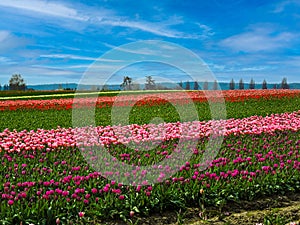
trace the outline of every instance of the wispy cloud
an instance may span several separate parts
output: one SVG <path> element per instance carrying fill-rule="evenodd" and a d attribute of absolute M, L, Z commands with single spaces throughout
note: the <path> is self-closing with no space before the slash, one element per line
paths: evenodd
<path fill-rule="evenodd" d="M 277 32 L 273 29 L 261 27 L 260 26 L 255 28 L 250 31 L 235 35 L 227 38 L 221 41 L 220 45 L 231 49 L 234 51 L 252 52 L 267 51 L 273 51 L 282 48 L 287 47 L 291 41 L 295 40 L 297 34 L 289 32 Z"/>
<path fill-rule="evenodd" d="M 273 67 L 267 66 L 253 66 L 251 67 L 245 67 L 240 69 L 240 71 L 264 71 L 270 69 L 274 68 Z"/>
<path fill-rule="evenodd" d="M 9 65 L 16 64 L 16 62 L 12 61 L 10 58 L 6 57 L 0 56 L 0 65 Z"/>
<path fill-rule="evenodd" d="M 6 31 L 2 31 L 4 30 L 0 31 L 0 44 L 2 42 L 6 39 L 7 39 L 10 34 L 10 32 Z"/>
<path fill-rule="evenodd" d="M 137 48 L 133 49 L 132 47 L 129 48 L 125 46 L 121 47 L 112 45 L 107 43 L 104 43 L 105 46 L 112 49 L 117 52 L 118 51 L 129 53 L 141 55 L 155 55 L 159 54 L 153 49 L 151 49 L 144 47 Z"/>
<path fill-rule="evenodd" d="M 107 25 L 115 27 L 124 27 L 128 28 L 135 29 L 151 33 L 156 35 L 168 37 L 173 38 L 193 38 L 192 36 L 188 34 L 184 34 L 184 33 L 169 29 L 167 27 L 163 26 L 163 23 L 152 23 L 144 21 L 135 21 L 116 19 L 118 20 L 105 20 L 99 21 L 100 24 Z"/>
<path fill-rule="evenodd" d="M 283 1 L 279 3 L 277 3 L 275 7 L 272 11 L 274 13 L 280 13 L 284 11 L 286 7 L 292 5 L 300 7 L 298 6 L 300 6 L 300 2 L 297 0 L 287 0 Z"/>
<path fill-rule="evenodd" d="M 172 26 L 185 23 L 184 22 L 181 17 L 175 16 L 170 16 L 169 19 L 155 22 L 151 21 L 144 21 L 137 18 L 134 19 L 122 16 L 118 16 L 116 11 L 104 9 L 92 9 L 87 6 L 82 6 L 81 8 L 70 7 L 63 3 L 59 2 L 52 2 L 41 0 L 26 0 L 28 1 L 17 0 L 13 1 L 7 0 L 0 1 L 0 6 L 12 8 L 19 10 L 17 13 L 21 13 L 23 11 L 28 12 L 34 12 L 28 16 L 41 18 L 39 14 L 41 14 L 55 18 L 58 20 L 65 19 L 69 19 L 81 22 L 85 25 L 94 25 L 100 27 L 106 26 L 113 27 L 120 27 L 147 32 L 155 35 L 172 38 L 195 39 L 199 38 L 201 36 L 190 32 L 186 33 L 171 28 Z M 75 24 L 66 24 L 58 23 L 62 26 L 69 29 L 77 30 L 78 26 Z M 199 29 L 206 29 L 208 28 L 203 26 Z M 51 20 L 53 23 L 54 19 Z M 83 9 L 86 7 L 86 10 Z"/>
<path fill-rule="evenodd" d="M 213 36 L 215 33 L 212 28 L 204 24 L 198 23 L 196 23 L 202 31 L 202 35 L 201 36 L 206 38 L 207 37 Z"/>
<path fill-rule="evenodd" d="M 60 59 L 64 59 L 81 60 L 94 61 L 98 59 L 96 58 L 84 56 L 82 56 L 67 54 L 46 54 L 44 55 L 40 55 L 41 58 L 45 58 Z"/>
<path fill-rule="evenodd" d="M 13 34 L 9 31 L 4 30 L 0 30 L 0 53 L 8 53 L 11 51 L 16 51 L 16 48 L 23 46 L 25 46 L 31 42 L 30 40 L 26 38 L 18 37 Z"/>
<path fill-rule="evenodd" d="M 9 7 L 17 9 L 29 11 L 46 15 L 66 18 L 78 20 L 85 21 L 89 18 L 88 17 L 81 15 L 79 15 L 77 11 L 75 9 L 68 7 L 65 5 L 57 2 L 53 2 L 37 0 L 29 0 L 25 1 L 21 0 L 16 0 L 12 1 L 8 0 L 1 0 L 0 2 L 0 6 L 7 7 Z"/>

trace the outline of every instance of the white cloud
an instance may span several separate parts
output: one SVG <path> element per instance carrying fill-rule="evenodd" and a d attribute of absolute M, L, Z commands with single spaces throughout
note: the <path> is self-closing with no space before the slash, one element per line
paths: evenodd
<path fill-rule="evenodd" d="M 213 36 L 215 34 L 212 30 L 212 28 L 204 24 L 196 23 L 202 31 L 202 36 L 205 37 Z"/>
<path fill-rule="evenodd" d="M 104 25 L 116 26 L 129 28 L 136 29 L 144 31 L 155 34 L 160 36 L 164 36 L 173 38 L 184 37 L 180 32 L 173 31 L 166 29 L 157 23 L 158 24 L 153 23 L 141 22 L 137 21 L 115 20 L 116 21 L 110 20 L 107 20 L 99 22 Z"/>
<path fill-rule="evenodd" d="M 267 51 L 273 51 L 282 48 L 287 47 L 290 43 L 292 41 L 297 37 L 297 35 L 289 32 L 285 32 L 277 33 L 273 30 L 269 28 L 258 27 L 250 31 L 232 36 L 225 39 L 220 42 L 220 45 L 231 49 L 234 51 L 252 52 Z"/>
<path fill-rule="evenodd" d="M 276 13 L 280 13 L 284 11 L 287 6 L 292 5 L 296 6 L 300 6 L 300 2 L 297 0 L 286 0 L 284 1 L 283 1 L 277 4 L 276 5 L 273 11 L 271 12 Z"/>
<path fill-rule="evenodd" d="M 2 31 L 4 30 L 0 31 L 0 43 L 3 42 L 7 37 L 8 39 L 8 37 L 10 34 L 10 32 L 6 31 Z"/>
<path fill-rule="evenodd" d="M 0 65 L 9 65 L 16 64 L 16 62 L 12 61 L 10 58 L 6 57 L 0 56 Z"/>
<path fill-rule="evenodd" d="M 46 54 L 44 55 L 40 55 L 41 58 L 48 58 L 65 59 L 82 60 L 93 61 L 97 60 L 97 58 L 82 56 L 67 54 Z"/>
<path fill-rule="evenodd" d="M 29 0 L 25 1 L 19 0 L 0 0 L 0 6 L 17 9 L 16 13 L 33 12 L 27 15 L 41 19 L 41 14 L 58 19 L 59 25 L 69 29 L 76 30 L 80 29 L 78 25 L 70 22 L 66 23 L 61 23 L 61 19 L 68 19 L 83 23 L 80 25 L 91 25 L 115 27 L 121 27 L 148 32 L 156 35 L 173 38 L 196 39 L 200 37 L 199 35 L 190 33 L 181 32 L 170 28 L 172 26 L 185 23 L 184 22 L 181 17 L 176 16 L 172 16 L 168 19 L 157 22 L 153 22 L 143 21 L 136 18 L 133 21 L 131 18 L 118 16 L 115 11 L 104 9 L 98 9 L 96 10 L 90 7 L 81 5 L 77 5 L 77 8 L 68 6 L 65 4 L 58 2 L 39 0 Z M 56 22 L 53 18 L 50 22 Z M 200 29 L 207 29 L 205 26 Z"/>
<path fill-rule="evenodd" d="M 110 48 L 114 50 L 113 51 L 117 52 L 118 51 L 129 53 L 141 55 L 156 55 L 159 53 L 155 51 L 155 50 L 143 47 L 142 47 L 135 49 L 123 47 L 116 46 L 106 43 L 104 43 L 105 46 Z"/>
<path fill-rule="evenodd" d="M 240 71 L 262 71 L 273 68 L 269 66 L 253 66 L 251 67 L 245 67 L 240 69 Z"/>
<path fill-rule="evenodd" d="M 17 47 L 24 46 L 29 43 L 31 41 L 25 38 L 15 36 L 15 35 L 8 31 L 4 30 L 0 30 L 0 53 L 7 53 L 15 50 Z"/>
<path fill-rule="evenodd" d="M 1 0 L 0 2 L 0 6 L 7 7 L 9 7 L 17 9 L 30 11 L 51 16 L 67 18 L 71 19 L 82 20 L 84 21 L 88 19 L 88 17 L 80 15 L 78 13 L 76 10 L 59 3 L 49 2 L 50 1 L 32 0 L 25 0 L 27 1 L 19 0 L 13 0 L 15 1 L 7 0 Z"/>

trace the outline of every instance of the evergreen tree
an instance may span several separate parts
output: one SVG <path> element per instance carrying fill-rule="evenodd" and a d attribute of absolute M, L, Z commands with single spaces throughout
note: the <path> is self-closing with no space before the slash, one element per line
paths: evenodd
<path fill-rule="evenodd" d="M 188 80 L 186 83 L 186 90 L 190 90 L 190 82 Z"/>
<path fill-rule="evenodd" d="M 182 90 L 183 88 L 183 83 L 184 82 L 180 81 L 179 86 Z"/>
<path fill-rule="evenodd" d="M 235 83 L 233 79 L 232 79 L 229 84 L 229 88 L 230 90 L 234 90 L 235 88 Z"/>
<path fill-rule="evenodd" d="M 244 83 L 242 77 L 239 82 L 239 88 L 240 90 L 244 89 Z"/>
<path fill-rule="evenodd" d="M 218 84 L 216 80 L 214 80 L 213 89 L 214 90 L 218 90 Z"/>
<path fill-rule="evenodd" d="M 267 83 L 265 79 L 264 78 L 262 85 L 262 89 L 267 89 Z"/>
<path fill-rule="evenodd" d="M 208 90 L 208 81 L 204 81 L 203 86 L 203 90 Z"/>
<path fill-rule="evenodd" d="M 195 81 L 194 84 L 194 90 L 199 90 L 199 85 L 197 81 Z"/>
<path fill-rule="evenodd" d="M 249 89 L 255 89 L 255 83 L 252 77 L 249 84 Z"/>
<path fill-rule="evenodd" d="M 289 89 L 289 86 L 287 82 L 287 78 L 283 78 L 282 82 L 281 83 L 281 89 Z"/>

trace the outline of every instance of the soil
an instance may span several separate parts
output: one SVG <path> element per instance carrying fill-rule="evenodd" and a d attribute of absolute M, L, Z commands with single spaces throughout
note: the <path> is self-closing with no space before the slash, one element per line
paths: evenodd
<path fill-rule="evenodd" d="M 246 201 L 242 201 L 238 203 L 229 203 L 223 208 L 221 213 L 218 208 L 207 208 L 205 213 L 201 213 L 200 208 L 189 208 L 185 210 L 168 211 L 158 214 L 154 214 L 148 217 L 140 217 L 136 214 L 133 219 L 126 222 L 122 221 L 104 221 L 99 224 L 118 225 L 125 224 L 148 225 L 167 225 L 165 224 L 174 225 L 184 224 L 191 225 L 205 225 L 209 224 L 220 225 L 233 225 L 237 224 L 246 225 L 264 224 L 266 223 L 272 225 L 290 224 L 290 222 L 295 222 L 297 225 L 300 224 L 300 193 L 295 193 L 283 196 L 275 196 L 263 198 L 252 202 Z"/>

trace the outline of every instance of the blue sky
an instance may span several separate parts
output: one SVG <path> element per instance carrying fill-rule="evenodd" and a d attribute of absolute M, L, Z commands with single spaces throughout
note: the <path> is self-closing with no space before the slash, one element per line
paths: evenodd
<path fill-rule="evenodd" d="M 144 0 L 136 1 L 110 0 L 80 1 L 62 0 L 58 1 L 30 0 L 0 0 L 0 85 L 7 83 L 12 74 L 20 73 L 28 84 L 57 83 L 64 83 L 79 82 L 84 73 L 95 60 L 116 47 L 136 41 L 149 40 L 165 41 L 177 44 L 194 52 L 208 65 L 218 81 L 228 81 L 234 78 L 237 82 L 241 77 L 247 83 L 252 77 L 257 83 L 261 83 L 265 78 L 269 83 L 281 81 L 283 77 L 287 77 L 288 82 L 300 82 L 300 0 L 284 0 L 280 1 L 268 0 L 214 0 L 208 1 L 180 0 L 148 1 Z M 160 68 L 157 63 L 153 65 L 141 65 L 119 72 L 133 77 L 151 75 L 162 75 L 166 69 L 165 65 Z M 185 78 L 177 76 L 178 81 Z"/>

